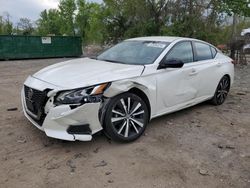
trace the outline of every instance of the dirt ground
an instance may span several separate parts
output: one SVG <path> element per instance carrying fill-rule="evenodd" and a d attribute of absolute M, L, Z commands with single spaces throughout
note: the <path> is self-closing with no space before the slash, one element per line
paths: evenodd
<path fill-rule="evenodd" d="M 0 64 L 0 157 L 1 164 L 0 171 L 0 187 L 33 187 L 85 187 L 89 188 L 100 187 L 141 187 L 145 188 L 158 187 L 200 187 L 223 188 L 234 187 L 245 188 L 250 187 L 250 66 L 236 67 L 236 81 L 227 100 L 224 105 L 216 107 L 206 103 L 172 114 L 163 116 L 152 121 L 147 128 L 146 133 L 138 141 L 128 144 L 122 144 L 108 141 L 102 134 L 95 135 L 91 142 L 67 142 L 49 138 L 30 123 L 24 116 L 21 109 L 20 94 L 22 84 L 27 76 L 48 65 L 65 60 L 66 59 L 45 59 L 43 60 L 3 61 Z M 13 111 L 6 111 L 10 108 L 18 108 Z"/>

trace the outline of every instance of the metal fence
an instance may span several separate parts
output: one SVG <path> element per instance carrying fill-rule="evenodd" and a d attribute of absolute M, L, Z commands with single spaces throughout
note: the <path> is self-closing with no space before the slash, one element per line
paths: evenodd
<path fill-rule="evenodd" d="M 80 37 L 68 36 L 51 36 L 47 37 L 37 36 L 30 36 L 8 35 L 0 35 L 0 59 L 4 60 L 5 59 L 18 59 L 41 58 L 64 57 L 68 57 L 81 56 L 82 54 L 82 42 Z"/>

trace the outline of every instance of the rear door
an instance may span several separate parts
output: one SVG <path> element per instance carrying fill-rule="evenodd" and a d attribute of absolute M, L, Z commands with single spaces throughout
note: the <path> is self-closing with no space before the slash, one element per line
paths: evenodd
<path fill-rule="evenodd" d="M 197 79 L 199 80 L 197 98 L 204 99 L 211 97 L 214 93 L 218 83 L 220 79 L 220 75 L 218 71 L 220 71 L 221 63 L 217 60 L 215 58 L 217 52 L 215 48 L 206 43 L 195 41 L 193 42 L 194 52 L 195 68 L 198 74 L 197 75 Z"/>

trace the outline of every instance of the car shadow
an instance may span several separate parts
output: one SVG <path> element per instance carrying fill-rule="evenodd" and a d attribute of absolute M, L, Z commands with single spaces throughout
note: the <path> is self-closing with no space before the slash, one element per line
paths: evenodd
<path fill-rule="evenodd" d="M 95 147 L 98 145 L 108 145 L 112 144 L 114 146 L 118 146 L 125 143 L 121 143 L 113 141 L 106 137 L 106 136 L 103 131 L 101 131 L 93 136 L 92 140 L 88 142 L 76 141 L 70 141 L 60 140 L 52 138 L 46 137 L 46 135 L 41 135 L 45 133 L 38 130 L 33 130 L 32 129 L 33 134 L 35 132 L 40 135 L 38 136 L 45 147 L 56 146 L 67 148 L 71 148 L 84 147 L 82 148 L 83 150 L 85 146 L 89 148 L 90 147 Z M 146 131 L 150 132 L 151 130 L 156 129 L 163 124 L 161 123 L 170 120 L 174 120 L 179 118 L 183 116 L 184 115 L 190 115 L 194 113 L 194 112 L 198 112 L 206 108 L 214 106 L 212 105 L 208 102 L 204 102 L 194 106 L 175 112 L 168 114 L 160 116 L 151 120 L 148 125 Z M 29 125 L 32 126 L 34 125 Z"/>

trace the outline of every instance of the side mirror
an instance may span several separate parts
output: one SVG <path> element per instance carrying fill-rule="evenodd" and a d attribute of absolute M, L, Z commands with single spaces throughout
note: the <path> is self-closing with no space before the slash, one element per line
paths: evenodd
<path fill-rule="evenodd" d="M 165 60 L 161 61 L 158 67 L 158 69 L 174 68 L 182 68 L 184 64 L 181 60 L 171 59 L 173 60 L 167 60 L 163 59 Z"/>

